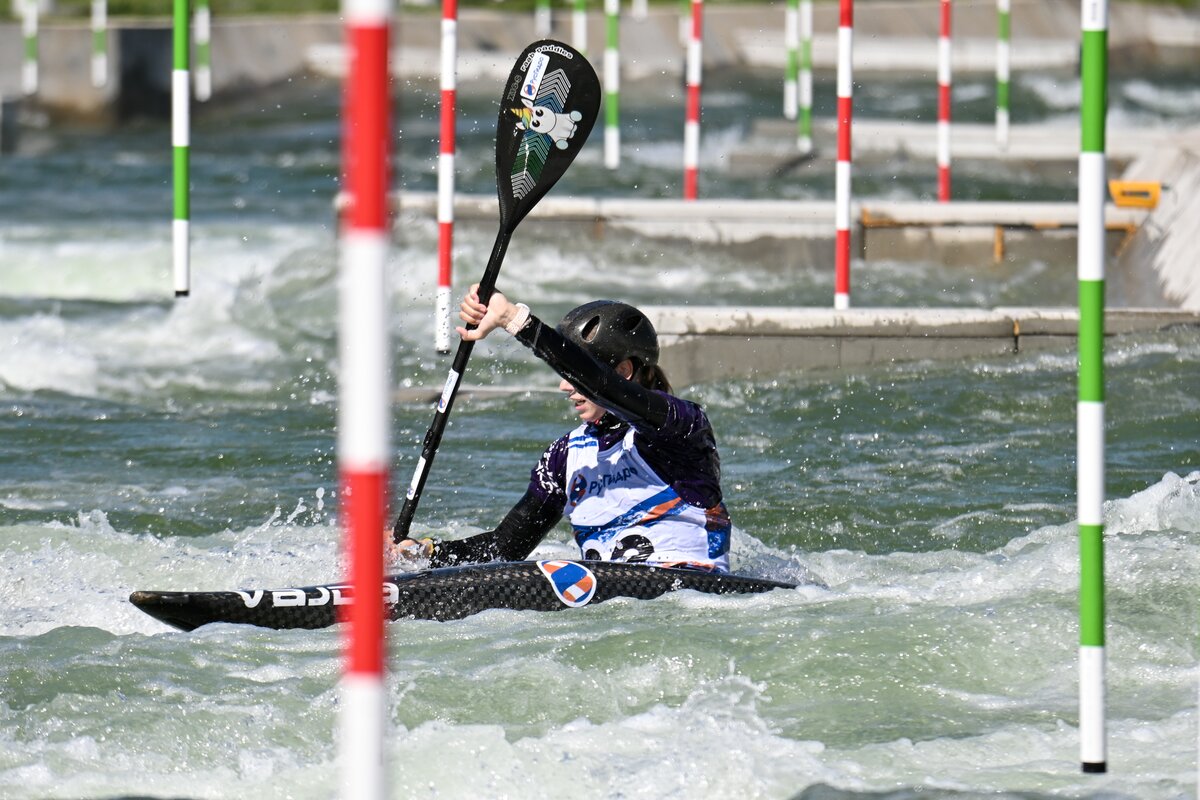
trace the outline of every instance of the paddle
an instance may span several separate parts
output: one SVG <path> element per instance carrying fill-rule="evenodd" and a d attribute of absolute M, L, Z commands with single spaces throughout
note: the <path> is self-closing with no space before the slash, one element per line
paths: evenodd
<path fill-rule="evenodd" d="M 496 142 L 496 171 L 500 216 L 499 231 L 477 293 L 483 303 L 489 302 L 510 238 L 521 221 L 562 176 L 586 141 L 598 114 L 601 92 L 596 72 L 578 51 L 558 41 L 542 40 L 529 45 L 517 59 L 500 100 Z M 474 343 L 463 340 L 459 344 L 411 482 L 392 532 L 395 543 L 407 538 L 413 517 L 444 430 Z"/>

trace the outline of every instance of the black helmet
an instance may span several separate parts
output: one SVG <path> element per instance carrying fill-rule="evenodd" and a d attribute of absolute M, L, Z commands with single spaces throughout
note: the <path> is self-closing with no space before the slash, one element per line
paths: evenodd
<path fill-rule="evenodd" d="M 657 335 L 650 320 L 634 306 L 612 300 L 597 300 L 582 305 L 568 312 L 556 328 L 560 333 L 583 348 L 596 359 L 614 367 L 626 358 L 634 359 L 641 366 L 656 365 L 659 354 Z"/>

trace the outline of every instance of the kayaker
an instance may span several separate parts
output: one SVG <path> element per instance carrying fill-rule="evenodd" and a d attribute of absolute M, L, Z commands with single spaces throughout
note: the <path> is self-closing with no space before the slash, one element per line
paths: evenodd
<path fill-rule="evenodd" d="M 427 558 L 431 566 L 525 559 L 565 514 L 584 559 L 672 564 L 727 573 L 731 523 L 722 497 L 719 456 L 710 422 L 699 404 L 673 396 L 669 381 L 658 363 L 658 337 L 649 319 L 634 306 L 611 300 L 592 301 L 568 312 L 556 328 L 545 324 L 522 303 L 513 303 L 497 291 L 484 306 L 474 285 L 460 304 L 460 319 L 477 327 L 456 329 L 465 340 L 479 341 L 501 327 L 561 375 L 560 386 L 582 424 L 553 442 L 535 465 L 527 491 L 495 529 L 459 540 L 405 539 L 393 548 L 393 556 L 408 560 Z"/>

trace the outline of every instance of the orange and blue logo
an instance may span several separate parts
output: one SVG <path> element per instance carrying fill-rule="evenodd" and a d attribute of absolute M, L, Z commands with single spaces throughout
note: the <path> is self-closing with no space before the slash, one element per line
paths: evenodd
<path fill-rule="evenodd" d="M 585 475 L 581 474 L 576 474 L 568 491 L 568 501 L 571 506 L 576 506 L 587 492 L 588 485 L 588 481 Z"/>
<path fill-rule="evenodd" d="M 538 568 L 548 580 L 556 596 L 568 607 L 581 607 L 587 604 L 595 595 L 597 580 L 593 572 L 581 564 L 571 561 L 554 560 L 537 562 Z"/>

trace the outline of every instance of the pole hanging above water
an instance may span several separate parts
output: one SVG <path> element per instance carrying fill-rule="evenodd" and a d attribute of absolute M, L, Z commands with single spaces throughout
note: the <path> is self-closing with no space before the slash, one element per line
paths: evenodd
<path fill-rule="evenodd" d="M 1103 533 L 1103 506 L 1105 494 L 1105 404 L 1104 371 L 1105 254 L 1107 40 L 1108 12 L 1106 0 L 1081 0 L 1081 143 L 1078 174 L 1079 213 L 1077 255 L 1079 307 L 1077 436 L 1077 508 L 1080 555 L 1080 672 L 1079 695 L 1080 756 L 1083 772 L 1100 773 L 1106 772 L 1105 671 L 1105 603 Z"/>
<path fill-rule="evenodd" d="M 834 304 L 835 309 L 847 309 L 850 305 L 850 248 L 851 154 L 852 97 L 853 0 L 840 0 L 840 18 L 838 32 L 837 75 L 837 157 L 835 168 L 835 289 Z"/>
<path fill-rule="evenodd" d="M 784 88 L 784 118 L 797 121 L 797 150 L 805 156 L 812 151 L 812 55 L 813 11 L 812 0 L 788 0 L 785 18 L 785 45 L 787 52 L 787 64 Z"/>
<path fill-rule="evenodd" d="M 813 99 L 812 76 L 813 8 L 813 0 L 800 0 L 799 9 L 799 49 L 797 139 L 797 148 L 800 153 L 806 155 L 812 152 L 813 147 L 812 130 L 812 109 Z"/>
<path fill-rule="evenodd" d="M 188 296 L 190 290 L 189 237 L 190 218 L 189 201 L 190 91 L 189 64 L 189 25 L 187 0 L 174 0 L 173 30 L 172 113 L 172 128 L 174 211 L 172 238 L 174 292 L 176 297 Z"/>
<path fill-rule="evenodd" d="M 1010 0 L 997 0 L 997 46 L 996 69 L 996 138 L 998 146 L 1002 149 L 1007 149 L 1009 137 L 1009 95 L 1011 40 L 1011 23 Z"/>
<path fill-rule="evenodd" d="M 456 146 L 456 76 L 457 54 L 457 0 L 443 0 L 443 15 L 441 25 L 441 68 L 440 83 L 441 93 L 439 158 L 438 162 L 437 217 L 439 231 L 438 250 L 438 278 L 435 302 L 435 348 L 438 353 L 447 354 L 451 351 L 451 316 L 453 260 L 455 172 Z"/>
<path fill-rule="evenodd" d="M 91 26 L 92 40 L 91 73 L 92 85 L 98 89 L 107 84 L 108 60 L 107 5 L 107 0 L 92 0 L 91 9 Z"/>
<path fill-rule="evenodd" d="M 786 63 L 783 110 L 785 119 L 796 120 L 798 115 L 798 92 L 800 35 L 799 30 L 799 0 L 788 0 L 785 12 L 784 39 L 786 54 Z"/>
<path fill-rule="evenodd" d="M 22 91 L 27 97 L 36 94 L 38 90 L 39 78 L 38 68 L 39 54 L 39 23 L 40 5 L 38 0 L 24 0 L 22 11 L 23 58 L 22 67 Z"/>
<path fill-rule="evenodd" d="M 700 129 L 700 106 L 702 71 L 703 0 L 692 0 L 690 17 L 691 21 L 686 57 L 686 113 L 684 147 L 684 190 L 683 195 L 685 200 L 696 200 L 698 195 L 698 172 Z"/>
<path fill-rule="evenodd" d="M 195 87 L 196 99 L 201 102 L 205 102 L 211 98 L 212 90 L 211 65 L 211 17 L 209 0 L 196 0 L 195 15 L 196 73 L 195 78 Z"/>
<path fill-rule="evenodd" d="M 587 22 L 587 0 L 574 0 L 574 6 L 572 16 L 572 43 L 576 50 L 586 56 L 587 52 L 588 27 Z"/>
<path fill-rule="evenodd" d="M 343 678 L 341 682 L 338 739 L 341 776 L 341 796 L 347 800 L 381 800 L 388 795 L 384 759 L 384 736 L 387 720 L 383 677 L 384 653 L 383 557 L 390 430 L 390 369 L 386 270 L 389 230 L 387 194 L 390 177 L 390 100 L 388 62 L 392 8 L 389 0 L 342 0 L 350 67 L 344 85 L 343 170 L 350 206 L 343 218 L 340 247 L 338 330 L 339 375 L 337 449 L 341 505 L 339 512 L 349 562 L 350 582 L 355 599 L 348 609 Z"/>
<path fill-rule="evenodd" d="M 620 0 L 605 0 L 606 28 L 606 46 L 604 54 L 605 125 L 604 146 L 604 156 L 605 166 L 610 169 L 618 169 L 620 161 L 619 99 L 620 89 L 619 13 Z"/>
<path fill-rule="evenodd" d="M 937 144 L 938 202 L 949 202 L 951 198 L 951 170 L 950 138 L 952 73 L 951 68 L 951 17 L 952 11 L 951 0 L 940 0 L 940 32 L 938 42 L 938 101 Z"/>

